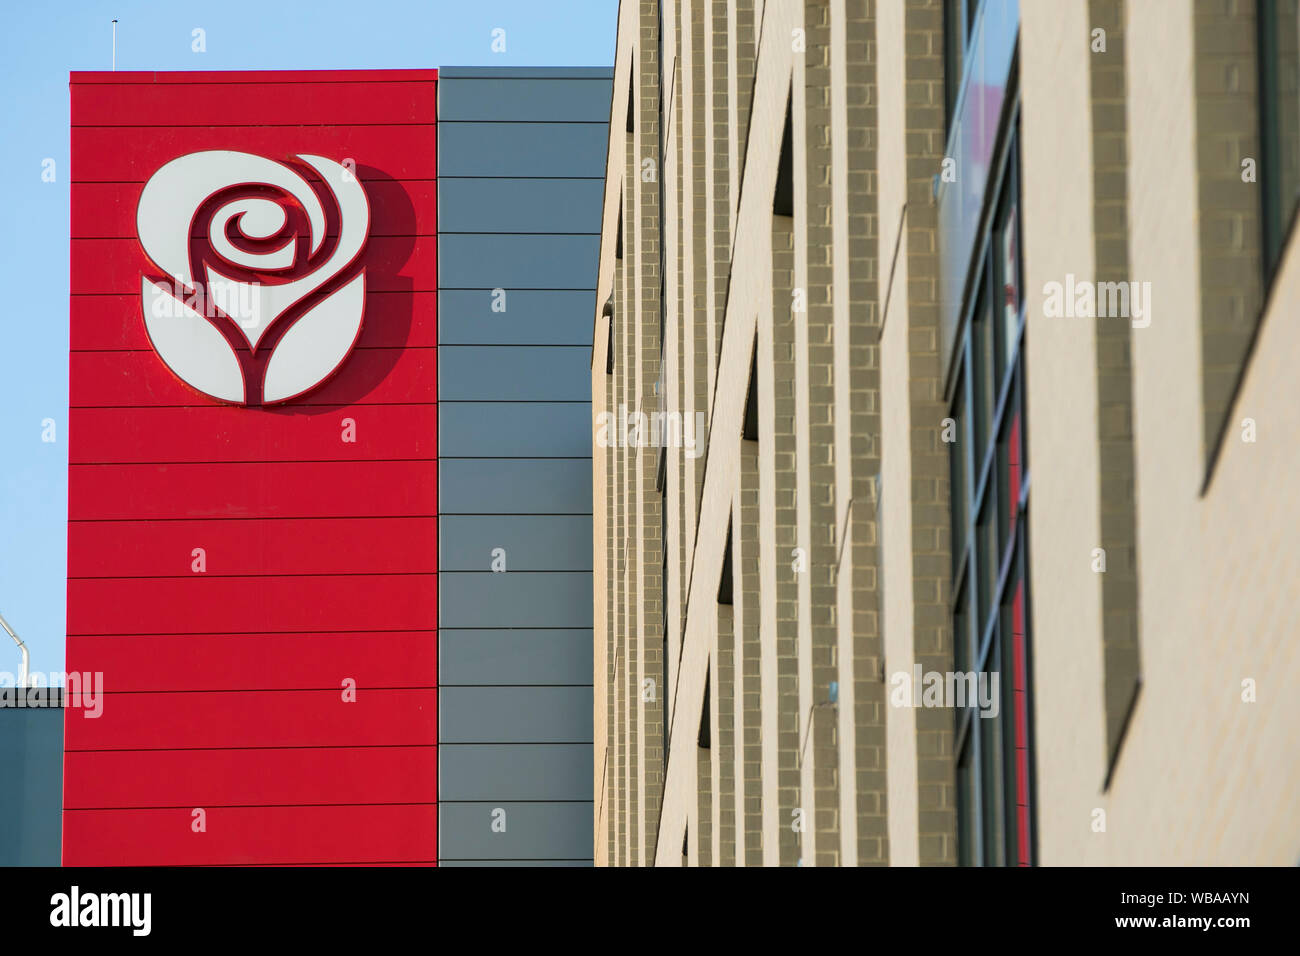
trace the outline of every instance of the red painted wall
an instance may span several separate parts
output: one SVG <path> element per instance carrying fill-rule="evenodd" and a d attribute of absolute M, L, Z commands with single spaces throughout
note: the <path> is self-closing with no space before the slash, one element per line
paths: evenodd
<path fill-rule="evenodd" d="M 278 73 L 74 73 L 71 77 L 72 147 L 68 671 L 103 672 L 103 716 L 66 710 L 63 857 L 66 865 L 414 863 L 436 861 L 436 74 L 435 70 Z M 221 404 L 177 379 L 151 348 L 142 317 L 141 275 L 155 274 L 136 236 L 135 211 L 143 184 L 164 162 L 205 149 L 239 150 L 281 160 L 299 152 L 355 162 L 370 205 L 365 316 L 356 348 L 327 383 L 281 406 L 245 407 Z M 206 572 L 192 571 L 195 548 L 205 549 Z M 342 441 L 346 418 L 355 420 L 356 443 Z M 356 702 L 344 701 L 344 680 L 356 682 Z M 194 831 L 195 809 L 206 812 L 206 832 Z"/>

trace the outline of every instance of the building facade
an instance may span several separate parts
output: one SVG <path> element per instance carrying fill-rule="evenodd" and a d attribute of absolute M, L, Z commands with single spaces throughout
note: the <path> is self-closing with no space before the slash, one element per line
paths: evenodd
<path fill-rule="evenodd" d="M 1289 533 L 1300 517 L 1287 485 L 1300 471 L 1293 357 L 1300 264 L 1291 233 L 1300 165 L 1296 3 L 1285 0 L 873 0 L 625 0 L 620 7 L 592 356 L 595 620 L 594 854 L 597 865 L 825 865 L 1294 864 L 1300 856 L 1294 797 L 1300 778 L 1297 629 L 1291 621 L 1300 553 Z"/>
<path fill-rule="evenodd" d="M 590 443 L 586 364 L 597 252 L 610 80 L 609 69 L 449 69 L 277 73 L 73 73 L 68 671 L 93 676 L 103 693 L 101 713 L 65 708 L 61 860 L 68 865 L 313 864 L 583 865 L 591 860 L 591 684 Z"/>
<path fill-rule="evenodd" d="M 590 864 L 592 793 L 589 770 L 592 738 L 590 404 L 586 383 L 603 179 L 601 161 L 611 90 L 610 69 L 444 68 L 439 71 L 439 553 L 439 865 L 581 866 Z"/>
<path fill-rule="evenodd" d="M 46 687 L 18 689 L 16 685 L 0 687 L 0 762 L 6 769 L 0 784 L 0 867 L 25 866 L 59 866 L 60 848 L 62 775 L 63 691 Z"/>

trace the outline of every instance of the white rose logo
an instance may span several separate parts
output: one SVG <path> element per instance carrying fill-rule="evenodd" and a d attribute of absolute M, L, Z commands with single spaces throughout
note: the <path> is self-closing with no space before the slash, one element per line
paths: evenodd
<path fill-rule="evenodd" d="M 369 204 L 353 169 L 321 156 L 299 154 L 292 165 L 245 152 L 214 150 L 188 154 L 166 163 L 146 182 L 137 207 L 137 233 L 147 256 L 162 275 L 142 277 L 142 304 L 146 328 L 154 350 L 175 375 L 197 390 L 222 401 L 247 405 L 286 402 L 320 385 L 341 365 L 360 335 L 365 299 L 365 270 L 357 265 L 369 231 Z"/>

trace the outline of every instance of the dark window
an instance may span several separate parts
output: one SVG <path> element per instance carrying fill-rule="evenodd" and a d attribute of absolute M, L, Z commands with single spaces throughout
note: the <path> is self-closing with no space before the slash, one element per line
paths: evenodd
<path fill-rule="evenodd" d="M 711 749 L 711 724 L 710 717 L 711 709 L 710 672 L 706 663 L 706 679 L 698 735 L 698 746 L 703 749 Z"/>
<path fill-rule="evenodd" d="M 774 197 L 773 209 L 774 215 L 794 216 L 794 168 L 792 140 L 793 136 L 792 105 L 792 95 L 788 94 L 787 103 Z"/>
<path fill-rule="evenodd" d="M 957 572 L 963 555 L 966 541 L 967 519 L 965 507 L 970 495 L 966 477 L 971 469 L 966 460 L 971 446 L 965 403 L 965 376 L 959 376 L 950 413 L 951 421 L 950 434 L 944 437 L 950 444 L 950 493 L 952 512 L 952 548 L 954 577 L 958 576 Z"/>
<path fill-rule="evenodd" d="M 943 18 L 944 46 L 945 128 L 951 128 L 959 94 L 979 0 L 944 0 Z"/>
<path fill-rule="evenodd" d="M 623 206 L 620 202 L 618 221 L 618 227 L 616 235 L 616 250 L 615 254 L 616 260 L 622 260 L 624 257 L 624 242 L 623 238 L 624 226 Z"/>
<path fill-rule="evenodd" d="M 614 331 L 614 309 L 612 296 L 605 303 L 601 312 L 607 323 L 607 339 L 606 374 L 613 374 L 615 358 Z"/>
<path fill-rule="evenodd" d="M 1273 276 L 1300 191 L 1300 67 L 1300 17 L 1297 0 L 1257 0 L 1257 30 L 1260 102 L 1260 153 L 1258 177 L 1261 186 L 1263 259 L 1266 281 Z"/>
<path fill-rule="evenodd" d="M 979 847 L 978 830 L 978 805 L 974 796 L 974 771 L 970 764 L 972 752 L 972 748 L 966 747 L 959 761 L 957 769 L 957 807 L 959 840 L 958 853 L 958 863 L 965 867 L 977 864 Z"/>
<path fill-rule="evenodd" d="M 660 681 L 656 696 L 660 706 L 661 722 L 661 738 L 664 748 L 664 768 L 667 764 L 667 749 L 669 737 L 669 716 L 666 701 L 669 684 L 669 575 L 668 552 L 668 499 L 666 483 L 666 449 L 660 447 L 660 473 L 665 479 L 659 484 L 661 519 L 661 599 L 660 603 L 661 615 L 662 649 Z"/>
<path fill-rule="evenodd" d="M 667 701 L 670 668 L 669 631 L 668 496 L 665 459 L 665 478 L 660 489 L 662 571 L 661 576 L 661 615 L 662 637 L 661 681 L 657 694 L 661 718 L 661 737 L 663 752 L 661 767 L 666 772 L 670 739 L 670 725 Z M 658 269 L 660 280 L 659 294 L 657 304 L 661 378 L 665 343 L 667 255 L 663 235 L 664 176 L 657 175 L 658 198 L 652 221 L 659 256 Z M 664 120 L 664 97 L 662 88 L 656 88 L 654 92 L 657 138 L 655 145 L 657 152 L 657 169 L 662 171 L 664 147 L 667 133 Z M 661 2 L 657 7 L 656 64 L 664 64 L 663 23 L 664 10 Z M 683 866 L 687 857 L 687 838 L 684 833 L 683 848 Z M 666 397 L 661 387 L 660 402 L 662 407 L 666 403 Z M 666 450 L 661 447 L 660 453 L 666 460 Z"/>
<path fill-rule="evenodd" d="M 757 336 L 751 352 L 751 366 L 742 426 L 742 438 L 746 440 L 757 441 L 759 437 L 759 432 L 757 382 L 758 377 L 757 362 Z"/>
<path fill-rule="evenodd" d="M 1014 130 L 1004 166 L 991 181 L 995 212 L 981 250 L 967 321 L 959 337 L 948 423 L 951 488 L 954 668 L 961 673 L 975 672 L 976 700 L 967 699 L 956 712 L 956 735 L 959 862 L 972 865 L 1031 865 L 1034 861 L 1032 786 L 1027 540 L 1028 473 L 1024 450 L 1024 303 L 1020 285 L 1021 274 L 1017 134 Z"/>
<path fill-rule="evenodd" d="M 718 592 L 718 603 L 726 605 L 734 605 L 734 587 L 732 549 L 732 529 L 729 521 Z"/>

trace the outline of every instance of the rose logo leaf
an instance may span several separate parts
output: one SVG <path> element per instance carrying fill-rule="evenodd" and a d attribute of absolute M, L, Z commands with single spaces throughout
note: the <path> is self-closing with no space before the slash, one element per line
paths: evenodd
<path fill-rule="evenodd" d="M 146 329 L 154 349 L 165 364 L 181 379 L 204 393 L 228 402 L 242 403 L 245 398 L 244 378 L 238 359 L 222 334 L 204 316 L 182 300 L 175 298 L 170 290 L 157 285 L 147 277 L 142 280 Z"/>
<path fill-rule="evenodd" d="M 286 331 L 269 359 L 263 386 L 263 400 L 268 403 L 286 401 L 314 387 L 329 377 L 348 355 L 360 333 L 365 291 L 364 272 L 315 305 Z"/>

